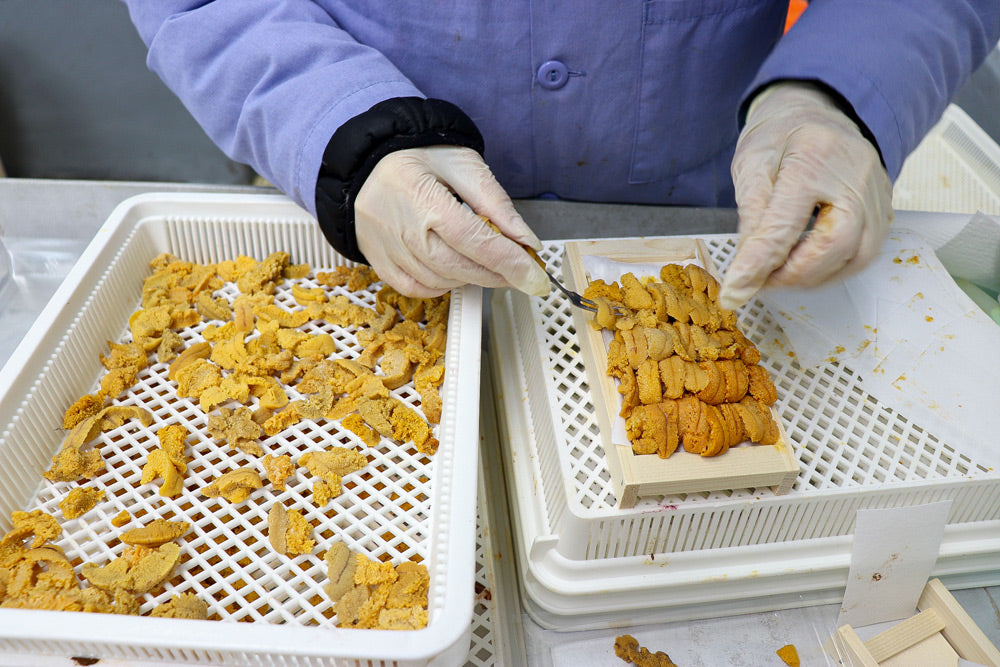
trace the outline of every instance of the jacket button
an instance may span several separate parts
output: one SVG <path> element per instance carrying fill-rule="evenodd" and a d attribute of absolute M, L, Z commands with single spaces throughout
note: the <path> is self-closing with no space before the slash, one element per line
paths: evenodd
<path fill-rule="evenodd" d="M 564 86 L 569 78 L 568 70 L 565 64 L 559 61 L 552 60 L 542 64 L 537 71 L 536 79 L 543 88 L 550 90 L 555 90 Z"/>

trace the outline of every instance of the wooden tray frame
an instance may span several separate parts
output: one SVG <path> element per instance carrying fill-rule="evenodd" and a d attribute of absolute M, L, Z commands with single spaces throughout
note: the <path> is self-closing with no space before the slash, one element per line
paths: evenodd
<path fill-rule="evenodd" d="M 957 665 L 960 658 L 989 667 L 1000 667 L 1000 652 L 938 579 L 931 579 L 926 585 L 917 603 L 919 613 L 866 641 L 862 641 L 850 624 L 840 626 L 832 637 L 832 647 L 828 648 L 829 653 L 843 664 L 855 667 L 906 667 L 912 665 L 931 665 L 943 667 Z"/>
<path fill-rule="evenodd" d="M 573 307 L 573 316 L 615 492 L 620 508 L 632 508 L 640 496 L 669 495 L 731 489 L 769 487 L 778 495 L 789 492 L 799 472 L 799 464 L 789 443 L 780 419 L 772 408 L 780 433 L 777 443 L 769 446 L 759 445 L 734 447 L 717 457 L 704 457 L 679 449 L 667 459 L 661 459 L 656 454 L 634 455 L 630 443 L 612 443 L 612 425 L 618 416 L 621 400 L 614 379 L 607 375 L 607 350 L 600 331 L 591 326 L 591 312 Z M 637 263 L 685 263 L 696 262 L 718 278 L 705 243 L 695 238 L 673 237 L 658 237 L 565 242 L 562 268 L 564 283 L 572 290 L 582 293 L 589 282 L 581 259 L 588 255 L 602 256 L 618 262 Z"/>

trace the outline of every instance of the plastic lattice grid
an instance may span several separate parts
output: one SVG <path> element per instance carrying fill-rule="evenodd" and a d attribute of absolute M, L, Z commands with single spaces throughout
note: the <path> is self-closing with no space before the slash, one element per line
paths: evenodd
<path fill-rule="evenodd" d="M 473 615 L 470 647 L 466 662 L 467 667 L 493 667 L 495 663 L 495 639 L 492 598 L 491 591 L 494 584 L 488 564 L 490 556 L 487 537 L 484 531 L 483 513 L 477 513 L 477 539 L 475 584 L 476 598 Z"/>
<path fill-rule="evenodd" d="M 841 363 L 828 364 L 818 370 L 800 368 L 781 329 L 756 299 L 739 312 L 740 329 L 762 350 L 762 361 L 778 387 L 777 409 L 802 465 L 793 492 L 882 486 L 886 483 L 962 477 L 972 472 L 989 472 L 899 413 L 887 408 L 862 389 L 860 377 Z M 556 420 L 555 437 L 569 469 L 568 500 L 591 512 L 615 511 L 616 503 L 579 347 L 569 301 L 554 291 L 546 297 L 532 300 L 530 305 L 545 362 L 552 373 L 549 386 Z M 774 497 L 769 487 L 686 494 L 669 497 L 646 498 L 639 502 L 682 503 Z M 717 269 L 723 271 L 736 247 L 732 236 L 712 236 L 704 238 Z M 563 243 L 549 243 L 541 254 L 550 270 L 562 270 Z"/>
<path fill-rule="evenodd" d="M 357 448 L 368 457 L 368 467 L 344 477 L 342 493 L 320 509 L 313 504 L 310 490 L 317 479 L 298 466 L 282 492 L 267 484 L 242 504 L 202 496 L 198 490 L 226 472 L 246 465 L 265 475 L 257 458 L 213 440 L 207 432 L 207 416 L 193 401 L 178 397 L 167 375 L 168 364 L 156 363 L 142 371 L 136 384 L 113 403 L 141 406 L 155 414 L 154 426 L 146 429 L 135 419 L 99 436 L 97 443 L 107 464 L 105 471 L 84 485 L 105 491 L 105 496 L 94 509 L 79 518 L 62 522 L 63 534 L 58 543 L 76 567 L 84 562 L 105 563 L 120 555 L 125 546 L 116 539 L 121 530 L 137 526 L 155 518 L 187 520 L 192 528 L 180 541 L 182 560 L 170 582 L 157 594 L 144 596 L 140 612 L 144 614 L 176 593 L 191 592 L 209 604 L 209 618 L 333 627 L 336 620 L 332 603 L 321 590 L 327 574 L 322 556 L 333 541 L 343 540 L 352 551 L 385 561 L 426 560 L 435 460 L 417 452 L 412 442 L 403 444 L 384 438 L 371 449 L 336 420 L 304 420 L 260 442 L 266 454 L 289 454 L 294 462 L 305 452 L 337 447 Z M 189 458 L 184 491 L 175 499 L 158 496 L 159 482 L 140 486 L 141 470 L 149 452 L 160 445 L 153 430 L 168 424 L 182 424 L 188 432 L 186 452 Z M 267 513 L 274 501 L 301 512 L 311 525 L 317 545 L 309 555 L 290 557 L 277 554 L 267 540 Z M 335 358 L 356 358 L 361 352 L 354 330 L 314 319 L 298 329 L 311 334 L 328 333 L 336 343 Z M 29 509 L 40 509 L 60 517 L 58 504 L 77 483 L 43 481 Z M 275 292 L 275 303 L 287 310 L 299 310 L 290 290 L 293 283 L 308 288 L 320 286 L 311 277 L 282 283 Z M 344 295 L 358 305 L 373 307 L 379 283 L 355 293 L 341 287 L 325 288 L 329 297 Z M 419 412 L 419 395 L 409 383 L 390 393 Z M 204 340 L 202 333 L 211 322 L 203 322 L 178 332 L 187 346 Z M 111 520 L 124 508 L 134 519 L 123 528 L 112 527 Z M 228 284 L 216 294 L 231 301 L 239 294 L 234 284 Z M 292 387 L 284 387 L 291 401 L 304 397 Z M 132 340 L 127 327 L 117 342 Z"/>

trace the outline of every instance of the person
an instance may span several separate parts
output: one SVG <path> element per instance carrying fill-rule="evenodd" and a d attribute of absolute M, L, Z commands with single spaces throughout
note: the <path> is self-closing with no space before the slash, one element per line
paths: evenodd
<path fill-rule="evenodd" d="M 328 241 L 347 258 L 369 262 L 385 281 L 410 296 L 434 296 L 460 284 L 509 285 L 537 295 L 548 291 L 547 278 L 521 246 L 542 247 L 510 199 L 550 196 L 571 200 L 738 208 L 738 245 L 723 282 L 721 297 L 727 308 L 742 304 L 764 285 L 815 285 L 857 270 L 876 254 L 892 220 L 891 180 L 957 90 L 1000 39 L 1000 4 L 992 0 L 816 0 L 783 36 L 787 0 L 649 0 L 625 2 L 539 2 L 275 0 L 123 0 L 148 51 L 147 65 L 175 92 L 212 139 L 234 160 L 246 163 L 316 216 Z"/>

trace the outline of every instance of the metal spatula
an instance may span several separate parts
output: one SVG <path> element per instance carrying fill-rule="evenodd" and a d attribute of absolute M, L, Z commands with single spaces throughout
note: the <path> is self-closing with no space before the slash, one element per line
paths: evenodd
<path fill-rule="evenodd" d="M 526 251 L 543 269 L 546 273 L 552 285 L 560 291 L 577 307 L 593 312 L 597 313 L 597 304 L 591 300 L 586 298 L 562 285 L 548 270 L 544 262 L 534 249 L 528 246 L 522 246 Z"/>
<path fill-rule="evenodd" d="M 576 306 L 595 313 L 597 312 L 597 304 L 591 300 L 584 297 L 577 293 L 570 290 L 560 283 L 549 271 L 546 266 L 544 261 L 532 247 L 523 244 L 519 244 L 539 265 L 544 270 L 552 285 L 560 291 Z M 501 235 L 504 233 L 493 222 L 484 216 L 479 217 L 494 231 Z"/>

